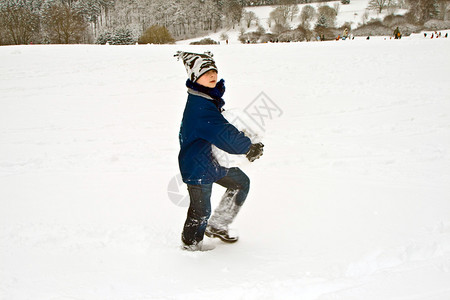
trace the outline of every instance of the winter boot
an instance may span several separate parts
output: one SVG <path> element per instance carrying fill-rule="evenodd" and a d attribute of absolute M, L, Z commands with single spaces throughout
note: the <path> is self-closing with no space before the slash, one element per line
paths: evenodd
<path fill-rule="evenodd" d="M 204 244 L 203 241 L 200 241 L 200 242 L 192 244 L 193 245 L 188 245 L 183 242 L 182 246 L 182 250 L 191 251 L 200 251 L 204 252 L 205 251 L 209 251 L 215 249 L 215 246 L 211 244 Z"/>
<path fill-rule="evenodd" d="M 237 241 L 238 237 L 230 234 L 228 227 L 231 224 L 241 208 L 242 207 L 236 204 L 235 197 L 238 191 L 239 190 L 234 190 L 228 189 L 224 195 L 219 205 L 210 219 L 206 228 L 205 235 L 211 238 L 218 238 L 225 242 L 229 243 L 233 243 Z"/>
<path fill-rule="evenodd" d="M 238 237 L 239 236 L 230 234 L 228 230 L 219 230 L 214 228 L 210 226 L 208 226 L 205 232 L 205 235 L 211 238 L 218 238 L 227 243 L 233 243 L 238 241 Z"/>

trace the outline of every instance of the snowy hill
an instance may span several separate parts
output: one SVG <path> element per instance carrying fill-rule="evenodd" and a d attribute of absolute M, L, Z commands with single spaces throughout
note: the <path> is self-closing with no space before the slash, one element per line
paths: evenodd
<path fill-rule="evenodd" d="M 386 9 L 380 14 L 372 10 L 367 10 L 368 4 L 370 0 L 352 0 L 350 4 L 344 5 L 339 1 L 332 1 L 319 3 L 299 4 L 299 12 L 301 12 L 302 8 L 307 5 L 311 5 L 317 9 L 321 5 L 327 5 L 333 8 L 335 4 L 339 4 L 339 10 L 336 22 L 338 28 L 347 22 L 352 24 L 352 28 L 355 28 L 363 23 L 363 15 L 367 12 L 369 21 L 371 19 L 382 19 L 389 13 Z M 221 41 L 221 35 L 226 33 L 229 37 L 229 43 L 236 44 L 240 43 L 238 39 L 242 27 L 246 31 L 255 31 L 257 28 L 252 21 L 252 26 L 248 29 L 246 25 L 238 26 L 233 29 L 220 30 L 219 32 L 202 37 L 177 42 L 177 44 L 190 44 L 191 42 L 198 41 L 203 38 L 209 37 L 216 41 Z M 253 11 L 259 20 L 259 24 L 268 32 L 272 31 L 268 24 L 270 12 L 274 10 L 277 6 L 261 6 L 257 7 L 246 7 L 245 11 Z M 300 23 L 298 15 L 291 23 L 291 28 L 296 28 Z M 406 10 L 397 10 L 395 14 L 404 14 Z"/>
<path fill-rule="evenodd" d="M 212 299 L 393 300 L 442 300 L 450 298 L 450 87 L 448 83 L 450 39 L 426 39 L 418 35 L 400 40 L 362 39 L 346 42 L 203 46 L 96 46 L 92 45 L 0 47 L 0 256 L 0 299 Z M 173 195 L 186 196 L 185 186 L 177 183 L 178 132 L 186 97 L 184 66 L 172 56 L 176 50 L 214 51 L 220 74 L 227 82 L 226 108 L 243 109 L 261 105 L 261 96 L 278 111 L 264 122 L 265 155 L 259 160 L 242 168 L 251 178 L 250 195 L 233 227 L 240 232 L 240 241 L 232 246 L 208 239 L 217 249 L 203 253 L 187 253 L 180 250 L 180 236 L 187 208 L 175 204 Z M 213 207 L 224 190 L 216 186 L 213 191 Z"/>

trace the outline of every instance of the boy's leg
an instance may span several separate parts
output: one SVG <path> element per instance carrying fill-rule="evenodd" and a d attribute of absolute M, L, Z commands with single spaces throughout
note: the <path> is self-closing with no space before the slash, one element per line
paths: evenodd
<path fill-rule="evenodd" d="M 227 188 L 227 189 L 213 215 L 208 223 L 210 228 L 220 231 L 228 232 L 228 227 L 232 222 L 238 213 L 246 198 L 250 187 L 250 181 L 246 174 L 238 168 L 230 168 L 226 176 L 216 182 L 218 184 Z"/>
<path fill-rule="evenodd" d="M 188 190 L 190 197 L 190 205 L 188 211 L 187 218 L 184 227 L 182 235 L 182 240 L 185 245 L 195 245 L 199 243 L 203 240 L 204 234 L 211 212 L 210 195 L 211 197 L 212 184 L 207 184 L 205 185 L 188 185 Z"/>

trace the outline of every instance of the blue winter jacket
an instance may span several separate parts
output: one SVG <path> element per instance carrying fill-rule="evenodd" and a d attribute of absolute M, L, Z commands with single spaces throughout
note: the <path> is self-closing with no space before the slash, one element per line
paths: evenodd
<path fill-rule="evenodd" d="M 224 103 L 222 99 L 216 100 L 206 94 L 192 90 L 188 90 L 189 94 L 184 112 L 179 135 L 179 139 L 181 148 L 178 157 L 180 169 L 184 183 L 192 185 L 210 184 L 224 177 L 227 173 L 227 169 L 219 164 L 212 154 L 211 145 L 214 145 L 228 153 L 233 154 L 244 154 L 248 152 L 251 145 L 251 140 L 227 121 L 221 114 L 221 108 Z"/>

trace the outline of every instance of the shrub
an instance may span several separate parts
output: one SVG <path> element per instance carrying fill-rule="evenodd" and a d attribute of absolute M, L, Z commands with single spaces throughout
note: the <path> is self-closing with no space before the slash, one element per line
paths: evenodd
<path fill-rule="evenodd" d="M 277 24 L 273 27 L 272 31 L 273 33 L 278 35 L 284 32 L 289 30 L 291 28 L 281 25 L 282 24 Z"/>
<path fill-rule="evenodd" d="M 133 36 L 133 35 L 132 31 L 128 29 L 123 28 L 115 31 L 115 34 L 113 42 L 117 45 L 126 45 L 135 44 L 136 42 L 136 40 Z"/>
<path fill-rule="evenodd" d="M 199 41 L 189 43 L 191 44 L 189 45 L 215 45 L 219 43 L 215 41 L 210 38 L 205 38 Z"/>
<path fill-rule="evenodd" d="M 138 40 L 139 45 L 140 44 L 172 44 L 176 41 L 175 40 L 171 35 L 165 26 L 153 25 L 146 30 Z"/>
<path fill-rule="evenodd" d="M 433 19 L 428 21 L 424 24 L 424 29 L 429 30 L 435 30 L 433 31 L 441 30 L 450 29 L 450 21 L 446 21 L 438 20 Z"/>
<path fill-rule="evenodd" d="M 392 30 L 393 30 L 397 27 L 399 27 L 400 32 L 405 36 L 409 36 L 410 34 L 415 32 L 419 32 L 422 30 L 422 26 L 409 23 L 409 20 L 407 16 L 394 15 L 392 14 L 387 16 L 386 16 L 383 21 L 383 25 L 390 28 Z"/>
<path fill-rule="evenodd" d="M 319 22 L 316 26 L 314 30 L 315 37 L 316 36 L 322 37 L 325 40 L 331 40 L 335 39 L 340 33 L 342 31 L 333 27 L 329 27 L 322 25 L 323 24 Z"/>
<path fill-rule="evenodd" d="M 393 30 L 390 28 L 384 25 L 383 24 L 380 20 L 375 20 L 363 25 L 352 31 L 355 36 L 389 36 L 393 34 Z"/>
<path fill-rule="evenodd" d="M 391 27 L 395 27 L 407 23 L 407 20 L 405 16 L 396 15 L 390 14 L 392 15 L 388 15 L 384 18 L 383 23 L 384 25 L 393 28 Z"/>
<path fill-rule="evenodd" d="M 253 32 L 247 32 L 241 31 L 239 38 L 239 40 L 241 43 L 245 43 L 249 42 L 251 43 L 255 43 L 259 42 L 261 38 L 265 33 L 265 31 L 263 27 L 259 26 L 257 30 Z"/>
<path fill-rule="evenodd" d="M 280 34 L 278 37 L 278 41 L 281 42 L 297 42 L 304 41 L 306 38 L 306 36 L 301 32 L 297 30 L 290 30 Z"/>
<path fill-rule="evenodd" d="M 352 27 L 352 24 L 350 22 L 345 22 L 341 27 L 340 25 L 339 30 L 343 31 L 346 27 L 349 31 L 350 31 Z"/>
<path fill-rule="evenodd" d="M 413 33 L 417 33 L 423 30 L 423 27 L 419 25 L 415 25 L 406 23 L 402 25 L 400 25 L 398 26 L 400 31 L 403 36 L 408 36 L 412 34 Z M 390 28 L 393 29 L 394 29 L 394 27 Z"/>
<path fill-rule="evenodd" d="M 220 36 L 220 40 L 228 40 L 229 38 L 228 34 L 224 33 L 223 32 Z"/>
<path fill-rule="evenodd" d="M 277 38 L 277 36 L 273 34 L 269 33 L 267 33 L 263 35 L 260 38 L 260 42 L 263 43 L 274 42 Z"/>
<path fill-rule="evenodd" d="M 261 36 L 261 35 L 256 32 L 247 32 L 245 33 L 241 32 L 241 33 L 238 39 L 239 39 L 240 42 L 245 44 L 246 43 L 250 42 L 251 43 L 257 43 L 259 40 Z"/>
<path fill-rule="evenodd" d="M 336 28 L 332 28 L 316 27 L 315 32 L 314 30 L 315 37 L 323 37 L 324 40 L 335 40 L 340 34 L 342 37 L 342 30 Z"/>
<path fill-rule="evenodd" d="M 106 31 L 99 35 L 96 42 L 98 44 L 104 44 L 108 43 L 112 45 L 128 45 L 133 44 L 137 41 L 133 37 L 132 31 L 128 29 L 123 28 L 121 29 L 110 31 Z"/>
<path fill-rule="evenodd" d="M 297 29 L 293 30 L 286 31 L 280 34 L 277 38 L 279 42 L 300 42 L 304 41 L 311 40 L 312 36 L 312 32 L 308 30 L 300 25 Z"/>

